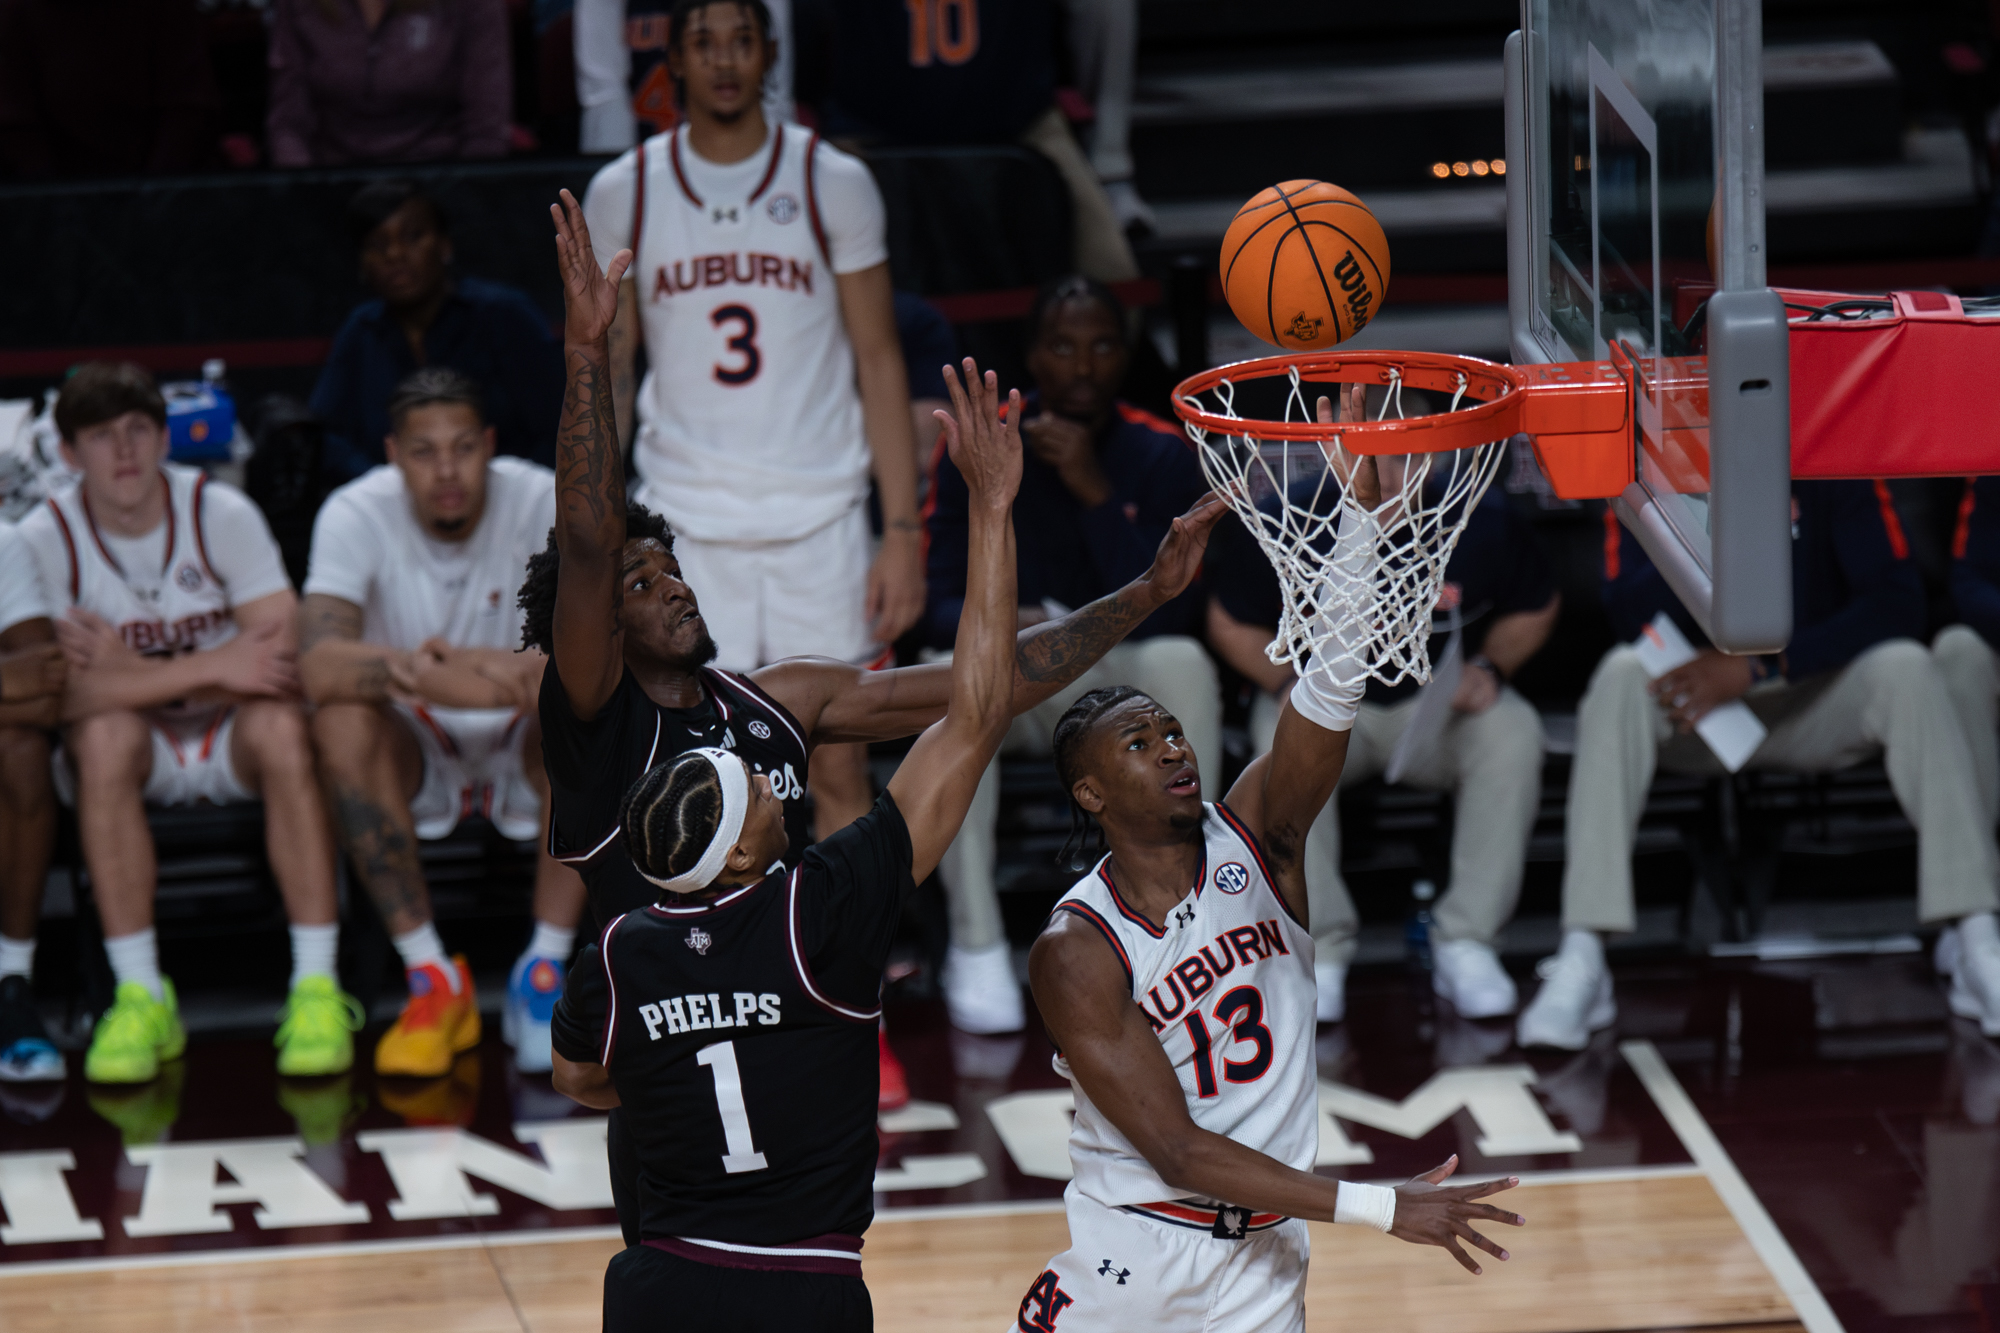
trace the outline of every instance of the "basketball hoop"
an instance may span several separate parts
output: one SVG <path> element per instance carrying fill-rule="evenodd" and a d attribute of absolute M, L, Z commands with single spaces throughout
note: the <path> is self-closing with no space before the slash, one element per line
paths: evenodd
<path fill-rule="evenodd" d="M 1429 682 L 1432 620 L 1452 551 L 1517 432 L 1535 434 L 1537 454 L 1560 483 L 1583 484 L 1580 474 L 1632 469 L 1632 369 L 1629 360 L 1513 367 L 1473 358 L 1423 352 L 1339 351 L 1266 357 L 1197 373 L 1177 386 L 1173 399 L 1210 484 L 1226 500 L 1277 572 L 1282 595 L 1281 620 L 1266 655 L 1276 664 L 1301 663 L 1318 651 L 1353 658 L 1382 683 Z M 1315 419 L 1316 388 L 1346 383 L 1385 390 L 1374 420 L 1324 424 Z M 1270 379 L 1284 382 L 1286 393 L 1281 420 L 1242 417 L 1235 406 L 1242 387 Z M 1382 496 L 1372 509 L 1355 498 L 1348 484 L 1362 456 L 1375 457 Z M 1407 388 L 1450 395 L 1443 412 L 1405 417 L 1402 392 Z M 1346 530 L 1373 549 L 1357 565 L 1336 570 L 1336 538 Z"/>

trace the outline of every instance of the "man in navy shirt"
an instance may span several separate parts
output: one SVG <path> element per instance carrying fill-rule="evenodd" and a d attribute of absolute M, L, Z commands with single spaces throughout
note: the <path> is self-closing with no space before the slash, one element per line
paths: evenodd
<path fill-rule="evenodd" d="M 1457 791 L 1450 888 L 1435 910 L 1434 987 L 1465 1018 L 1485 1018 L 1513 1012 L 1518 997 L 1492 946 L 1519 899 L 1528 840 L 1538 807 L 1543 736 L 1538 713 L 1506 683 L 1546 641 L 1559 611 L 1559 595 L 1533 533 L 1497 492 L 1489 492 L 1472 513 L 1446 570 L 1429 649 L 1434 667 L 1443 660 L 1452 630 L 1458 628 L 1463 663 L 1441 731 L 1408 754 L 1399 779 L 1422 789 Z M 1252 709 L 1251 732 L 1257 754 L 1270 749 L 1280 708 L 1296 677 L 1292 667 L 1274 665 L 1265 654 L 1281 616 L 1280 588 L 1271 565 L 1238 520 L 1229 519 L 1212 538 L 1204 574 L 1212 592 L 1208 613 L 1209 640 L 1222 658 L 1262 689 Z M 1339 869 L 1338 800 L 1330 800 L 1308 832 L 1305 855 L 1321 1022 L 1344 1017 L 1344 975 L 1356 947 L 1359 919 Z M 1343 784 L 1383 774 L 1420 710 L 1415 682 L 1390 687 L 1371 679 L 1358 711 L 1341 780 Z M 1314 484 L 1296 483 L 1309 504 Z"/>
<path fill-rule="evenodd" d="M 1044 287 L 1029 317 L 1028 367 L 1037 389 L 1026 396 L 1022 436 L 1028 452 L 1014 509 L 1020 625 L 1030 626 L 1120 588 L 1151 565 L 1154 552 L 1171 527 L 1208 489 L 1183 433 L 1115 397 L 1129 361 L 1122 307 L 1103 285 L 1074 275 Z M 1204 594 L 1195 587 L 1161 608 L 1064 690 L 1016 718 L 1002 754 L 1051 754 L 1051 728 L 1076 697 L 1101 686 L 1126 683 L 1145 691 L 1179 719 L 1205 773 L 1221 772 L 1221 704 L 1216 668 L 1198 638 Z M 943 981 L 952 1022 L 971 1032 L 1012 1032 L 1024 1024 L 1020 993 L 1000 919 L 994 875 L 999 782 L 997 759 L 987 772 L 961 831 L 939 867 L 949 898 L 952 936 Z M 933 657 L 953 643 L 967 580 L 968 490 L 956 467 L 940 452 L 926 515 L 929 544 L 925 632 Z"/>
<path fill-rule="evenodd" d="M 502 284 L 449 274 L 452 249 L 445 216 L 437 204 L 407 181 L 386 180 L 366 185 L 349 204 L 348 221 L 360 254 L 361 280 L 377 297 L 355 308 L 341 328 L 308 405 L 328 429 L 328 468 L 343 481 L 385 461 L 385 440 L 390 432 L 388 404 L 396 385 L 420 368 L 443 365 L 476 381 L 497 436 L 498 452 L 553 464 L 555 432 L 563 396 L 560 349 L 547 319 L 524 292 Z"/>
<path fill-rule="evenodd" d="M 1690 728 L 1712 708 L 1741 698 L 1769 730 L 1749 762 L 1752 767 L 1826 773 L 1881 754 L 1899 802 L 1919 833 L 1919 912 L 1925 923 L 1978 919 L 1961 937 L 1989 937 L 2000 868 L 1991 820 L 1982 809 L 1971 756 L 1939 670 L 1923 644 L 1924 590 L 1884 482 L 1800 481 L 1793 489 L 1793 637 L 1784 653 L 1758 658 L 1728 656 L 1706 647 L 1691 661 L 1652 682 L 1632 647 L 1615 648 L 1600 662 L 1581 703 L 1568 803 L 1562 946 L 1539 970 L 1545 984 L 1519 1020 L 1520 1044 L 1578 1050 L 1617 1017 L 1600 937 L 1634 929 L 1631 846 L 1656 762 L 1680 773 L 1721 773 L 1721 765 Z M 1635 637 L 1660 610 L 1671 614 L 1692 643 L 1705 641 L 1631 536 L 1612 524 L 1605 544 L 1607 608 L 1620 636 Z M 1959 964 L 1989 1026 L 2000 1020 L 2000 949 L 1966 949 Z"/>
<path fill-rule="evenodd" d="M 2000 477 L 1983 477 L 1967 481 L 1954 537 L 1950 589 L 1961 623 L 1943 629 L 1933 644 L 1933 654 L 1951 696 L 1971 751 L 1980 811 L 1988 828 L 2000 814 L 2000 740 L 1996 740 L 1996 693 L 2000 693 L 2000 677 L 1993 645 L 2000 644 Z M 1992 913 L 1979 913 L 1945 930 L 1936 953 L 1939 969 L 1953 976 L 1951 1006 L 1961 1016 L 1979 1019 L 1987 1036 L 2000 1036 L 2000 995 L 1979 989 L 1982 979 L 1994 975 L 1987 967 L 1961 965 L 1969 949 L 1976 957 L 2000 952 L 2000 935 Z"/>

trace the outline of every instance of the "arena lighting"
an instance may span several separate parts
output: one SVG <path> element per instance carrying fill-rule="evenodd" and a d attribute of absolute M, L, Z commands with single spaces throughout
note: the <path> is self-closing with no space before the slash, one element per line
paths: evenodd
<path fill-rule="evenodd" d="M 1454 175 L 1462 178 L 1468 175 L 1470 171 L 1468 164 L 1463 161 L 1452 163 L 1451 169 Z"/>
<path fill-rule="evenodd" d="M 1506 163 L 1504 159 L 1500 158 L 1491 160 L 1490 167 L 1493 174 L 1505 176 L 1506 172 Z"/>
<path fill-rule="evenodd" d="M 1448 164 L 1440 161 L 1432 164 L 1430 168 L 1431 174 L 1435 177 L 1441 179 L 1449 177 L 1451 170 Z"/>
<path fill-rule="evenodd" d="M 1473 160 L 1470 165 L 1472 175 L 1483 177 L 1489 174 L 1491 169 L 1485 160 Z"/>

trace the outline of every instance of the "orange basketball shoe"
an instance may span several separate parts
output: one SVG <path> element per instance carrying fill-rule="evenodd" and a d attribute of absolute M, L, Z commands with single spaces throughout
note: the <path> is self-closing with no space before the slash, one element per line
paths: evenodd
<path fill-rule="evenodd" d="M 878 1108 L 884 1111 L 899 1109 L 909 1102 L 910 1096 L 906 1075 L 902 1065 L 887 1041 L 885 1029 L 878 1032 L 879 1039 L 878 1054 L 879 1077 Z"/>
<path fill-rule="evenodd" d="M 395 1024 L 381 1037 L 374 1054 L 378 1075 L 435 1078 L 450 1074 L 455 1055 L 479 1045 L 481 1024 L 474 985 L 464 955 L 454 955 L 452 962 L 460 985 L 454 994 L 449 977 L 433 963 L 407 972 L 412 994 Z"/>

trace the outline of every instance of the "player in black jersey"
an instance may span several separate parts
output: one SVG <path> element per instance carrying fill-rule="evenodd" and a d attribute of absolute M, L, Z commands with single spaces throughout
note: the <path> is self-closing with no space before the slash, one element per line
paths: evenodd
<path fill-rule="evenodd" d="M 871 673 L 829 658 L 788 659 L 745 676 L 707 668 L 715 652 L 693 591 L 682 581 L 666 523 L 625 499 L 623 463 L 613 414 L 608 331 L 628 252 L 614 257 L 609 275 L 599 269 L 580 208 L 566 190 L 553 213 L 566 307 L 566 392 L 557 448 L 557 524 L 548 549 L 531 560 L 521 594 L 525 642 L 549 655 L 540 701 L 545 766 L 551 785 L 553 853 L 581 872 L 598 926 L 658 897 L 616 842 L 623 796 L 644 772 L 678 753 L 706 744 L 734 750 L 767 779 L 785 811 L 787 865 L 797 865 L 807 843 L 805 757 L 817 743 L 894 739 L 920 731 L 943 715 L 952 683 L 945 663 Z M 1010 710 L 1023 712 L 1071 683 L 1151 613 L 1183 591 L 1198 569 L 1211 527 L 1226 507 L 1210 498 L 1176 521 L 1147 574 L 1109 597 L 1020 633 L 1016 641 Z M 628 1241 L 637 1239 L 637 1214 L 629 1182 L 637 1176 L 621 1114 L 613 1113 L 610 1129 L 613 1186 Z"/>
<path fill-rule="evenodd" d="M 980 381 L 969 359 L 966 386 L 946 371 L 954 408 L 943 435 L 972 492 L 970 580 L 951 665 L 948 710 L 916 740 L 873 810 L 784 867 L 789 835 L 771 781 L 728 748 L 702 748 L 654 768 L 633 788 L 623 817 L 623 846 L 661 901 L 615 919 L 578 963 L 554 1018 L 555 1086 L 588 1106 L 622 1108 L 640 1160 L 641 1242 L 614 1257 L 606 1273 L 604 1326 L 609 1333 L 660 1327 L 667 1309 L 677 1327 L 799 1331 L 871 1329 L 873 1313 L 860 1274 L 861 1236 L 872 1219 L 872 1183 L 877 1153 L 874 1043 L 883 973 L 903 894 L 931 872 L 954 836 L 1013 715 L 1015 563 L 1011 509 L 1021 472 L 1018 391 L 1003 422 L 994 375 Z"/>

